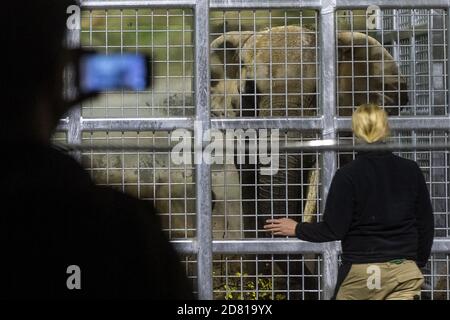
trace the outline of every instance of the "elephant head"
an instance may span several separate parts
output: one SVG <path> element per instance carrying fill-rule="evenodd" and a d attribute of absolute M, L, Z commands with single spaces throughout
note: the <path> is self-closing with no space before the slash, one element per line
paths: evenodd
<path fill-rule="evenodd" d="M 241 92 L 245 94 L 256 94 L 258 98 L 257 104 L 258 116 L 296 116 L 315 115 L 311 107 L 315 105 L 313 102 L 315 98 L 317 78 L 316 48 L 316 36 L 314 31 L 298 26 L 284 26 L 268 29 L 258 33 L 247 40 L 240 51 L 240 58 L 242 62 L 241 78 Z"/>
<path fill-rule="evenodd" d="M 282 26 L 255 33 L 249 32 L 228 32 L 211 42 L 211 90 L 213 94 L 211 103 L 214 115 L 224 115 L 226 109 L 227 115 L 236 116 L 236 109 L 251 108 L 259 110 L 253 115 L 264 116 L 305 116 L 315 115 L 315 100 L 317 92 L 318 75 L 317 44 L 315 32 L 299 26 Z M 340 116 L 350 116 L 353 107 L 363 103 L 371 102 L 386 106 L 390 114 L 398 114 L 398 108 L 389 108 L 388 106 L 405 105 L 408 101 L 406 79 L 402 76 L 396 63 L 387 50 L 375 39 L 362 33 L 352 32 L 340 32 L 337 37 L 338 47 L 337 53 L 338 65 L 337 74 L 338 78 L 337 85 Z M 244 105 L 243 96 L 255 95 L 256 99 L 247 99 L 252 105 Z"/>

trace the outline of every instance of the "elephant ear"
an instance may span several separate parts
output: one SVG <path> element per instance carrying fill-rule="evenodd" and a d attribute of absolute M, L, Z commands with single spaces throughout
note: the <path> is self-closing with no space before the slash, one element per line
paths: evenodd
<path fill-rule="evenodd" d="M 398 69 L 393 58 L 387 50 L 375 39 L 362 33 L 356 32 L 340 32 L 338 35 L 338 39 L 339 53 L 340 61 L 365 61 L 369 60 L 371 64 L 371 75 L 382 75 L 384 70 L 384 74 L 393 75 L 398 75 Z M 366 52 L 368 48 L 369 52 Z"/>
<path fill-rule="evenodd" d="M 382 44 L 375 39 L 363 33 L 353 32 L 340 32 L 338 35 L 338 43 L 339 49 L 338 53 L 339 61 L 346 63 L 360 61 L 369 62 L 369 75 L 365 70 L 365 74 L 370 84 L 371 96 L 378 97 L 377 101 L 370 101 L 377 103 L 387 105 L 404 105 L 408 103 L 407 90 L 407 85 L 406 80 L 401 74 L 399 68 L 391 54 L 384 48 Z"/>
<path fill-rule="evenodd" d="M 210 46 L 211 52 L 210 64 L 211 66 L 211 78 L 212 82 L 220 81 L 226 78 L 229 79 L 238 79 L 240 75 L 239 71 L 240 65 L 239 50 L 244 44 L 253 34 L 253 32 L 228 32 L 212 41 Z"/>

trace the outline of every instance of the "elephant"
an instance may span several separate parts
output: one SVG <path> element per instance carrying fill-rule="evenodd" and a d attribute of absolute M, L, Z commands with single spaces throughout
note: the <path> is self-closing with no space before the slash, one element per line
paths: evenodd
<path fill-rule="evenodd" d="M 305 117 L 317 115 L 316 101 L 318 80 L 316 32 L 300 26 L 281 26 L 258 32 L 228 32 L 211 41 L 211 110 L 213 116 L 246 117 Z M 405 105 L 408 101 L 406 80 L 402 76 L 394 59 L 384 47 L 375 39 L 365 34 L 356 32 L 339 32 L 337 36 L 337 83 L 339 115 L 350 116 L 353 107 L 363 103 L 371 102 L 384 105 L 389 114 L 398 113 L 398 108 L 389 106 Z M 250 166 L 240 165 L 244 218 L 256 213 L 257 221 L 252 223 L 250 219 L 244 219 L 244 227 L 252 231 L 249 236 L 266 236 L 262 228 L 267 217 L 275 215 L 288 215 L 295 216 L 300 214 L 302 201 L 307 210 L 306 215 L 307 221 L 314 220 L 311 212 L 315 212 L 315 201 L 311 197 L 316 195 L 317 191 L 308 190 L 302 197 L 301 184 L 311 185 L 312 180 L 318 180 L 317 168 L 306 175 L 302 175 L 301 169 L 317 167 L 313 156 L 300 158 L 298 155 L 282 154 L 279 159 L 280 167 L 277 174 L 270 176 L 260 174 L 258 165 Z M 285 138 L 298 140 L 302 137 L 300 133 L 291 131 L 286 133 Z M 258 187 L 250 186 L 256 182 Z"/>
<path fill-rule="evenodd" d="M 259 31 L 227 32 L 213 40 L 210 45 L 211 53 L 211 112 L 213 117 L 308 117 L 317 115 L 318 65 L 316 32 L 305 27 L 293 26 L 282 26 Z M 297 220 L 312 222 L 317 218 L 317 206 L 319 179 L 318 161 L 314 155 L 301 155 L 282 153 L 279 158 L 279 170 L 274 176 L 262 175 L 258 164 L 236 164 L 240 175 L 244 237 L 259 238 L 268 236 L 263 227 L 267 218 L 277 216 L 289 216 Z M 405 105 L 408 101 L 406 80 L 401 76 L 398 66 L 387 50 L 375 39 L 363 33 L 351 32 L 339 32 L 337 36 L 337 69 L 338 115 L 350 117 L 353 107 L 363 103 L 372 102 L 385 106 L 388 113 L 393 115 L 399 112 L 398 108 L 388 106 Z M 279 138 L 298 141 L 306 137 L 300 133 L 292 131 L 282 133 Z M 294 271 L 316 274 L 314 263 L 306 263 L 306 269 Z M 306 276 L 304 288 L 317 289 L 317 284 Z"/>

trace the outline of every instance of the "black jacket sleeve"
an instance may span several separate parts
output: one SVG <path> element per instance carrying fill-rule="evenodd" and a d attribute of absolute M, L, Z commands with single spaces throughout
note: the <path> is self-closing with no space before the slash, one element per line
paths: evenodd
<path fill-rule="evenodd" d="M 350 178 L 345 172 L 338 170 L 335 175 L 332 181 L 326 203 L 323 221 L 318 223 L 299 223 L 296 228 L 296 235 L 299 239 L 312 242 L 324 242 L 340 240 L 345 236 L 351 224 L 354 204 L 353 195 L 353 187 Z"/>
<path fill-rule="evenodd" d="M 424 177 L 419 167 L 417 167 L 418 173 L 418 193 L 416 201 L 416 222 L 418 233 L 418 245 L 417 264 L 420 268 L 425 266 L 429 258 L 433 242 L 434 230 L 434 222 L 433 211 L 430 199 L 429 191 L 428 191 Z"/>

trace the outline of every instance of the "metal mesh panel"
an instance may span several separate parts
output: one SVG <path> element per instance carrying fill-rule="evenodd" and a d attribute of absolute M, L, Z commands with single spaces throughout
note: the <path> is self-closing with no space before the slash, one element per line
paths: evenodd
<path fill-rule="evenodd" d="M 193 166 L 188 164 L 176 165 L 171 161 L 169 151 L 142 152 L 124 151 L 119 150 L 109 151 L 95 150 L 95 146 L 110 145 L 114 147 L 134 145 L 142 147 L 149 146 L 169 147 L 174 144 L 170 142 L 170 135 L 166 132 L 108 132 L 84 132 L 83 137 L 83 145 L 93 147 L 91 151 L 82 153 L 82 163 L 97 184 L 102 185 L 108 185 L 114 188 L 144 200 L 152 201 L 156 209 L 161 216 L 163 227 L 167 232 L 170 238 L 192 238 L 195 234 L 195 223 L 196 213 L 195 202 L 194 171 Z"/>
<path fill-rule="evenodd" d="M 113 53 L 137 52 L 151 55 L 153 59 L 151 76 L 153 81 L 152 90 L 136 92 L 123 91 L 110 91 L 93 100 L 83 103 L 83 117 L 137 117 L 160 116 L 180 116 L 193 115 L 193 66 L 194 62 L 193 45 L 193 15 L 192 10 L 184 9 L 129 9 L 127 10 L 86 10 L 82 11 L 81 45 L 99 52 L 108 54 Z"/>
<path fill-rule="evenodd" d="M 317 36 L 318 32 L 318 23 L 317 12 L 312 10 L 298 11 L 266 10 L 252 11 L 212 11 L 210 20 L 211 30 L 210 36 L 211 48 L 211 107 L 213 116 L 244 116 L 248 117 L 275 116 L 312 116 L 318 114 L 318 92 L 319 70 L 318 61 L 319 53 Z"/>
<path fill-rule="evenodd" d="M 323 290 L 321 285 L 322 275 L 322 257 L 313 255 L 229 255 L 215 254 L 213 258 L 213 279 L 214 299 L 225 300 L 317 300 L 322 296 Z M 189 255 L 183 257 L 181 261 L 187 276 L 192 281 L 193 291 L 197 295 L 197 261 L 195 256 Z"/>
<path fill-rule="evenodd" d="M 317 34 L 318 24 L 317 12 L 310 10 L 253 10 L 249 11 L 212 11 L 210 18 L 211 68 L 211 109 L 213 117 L 238 117 L 313 116 L 318 114 L 318 83 L 319 79 Z M 261 167 L 256 160 L 252 164 L 249 155 L 244 159 L 245 163 L 230 165 L 212 167 L 213 210 L 213 235 L 215 239 L 245 239 L 259 237 L 271 237 L 261 229 L 265 220 L 271 217 L 289 216 L 300 221 L 305 215 L 305 206 L 309 199 L 308 219 L 315 219 L 319 205 L 319 153 L 297 153 L 281 154 L 279 172 L 272 177 L 260 175 Z M 256 255 L 236 256 L 216 256 L 213 265 L 214 299 L 292 299 L 319 298 L 320 274 L 319 260 L 312 255 L 303 256 L 260 256 Z M 317 134 L 302 134 L 294 132 L 280 133 L 281 142 L 303 141 L 317 138 Z M 248 146 L 254 141 L 260 141 L 256 131 L 249 139 Z M 316 180 L 312 183 L 310 177 L 315 172 Z"/>
<path fill-rule="evenodd" d="M 212 166 L 212 188 L 214 196 L 213 205 L 213 230 L 215 238 L 238 239 L 260 237 L 269 237 L 263 228 L 265 220 L 271 218 L 288 217 L 300 221 L 316 221 L 320 206 L 320 154 L 316 152 L 284 152 L 279 154 L 279 170 L 273 175 L 261 175 L 261 170 L 264 166 L 260 164 L 259 159 L 248 154 L 239 165 L 237 151 L 234 165 L 228 165 Z M 280 144 L 307 141 L 319 138 L 317 134 L 303 134 L 290 131 L 286 133 L 280 133 Z M 254 131 L 247 131 L 248 148 L 265 136 L 260 137 L 255 129 Z"/>
<path fill-rule="evenodd" d="M 299 255 L 255 255 L 237 256 L 215 255 L 213 263 L 214 271 L 213 281 L 214 285 L 214 299 L 239 300 L 294 300 L 319 299 L 321 294 L 321 257 L 307 257 Z M 310 272 L 311 268 L 314 272 Z"/>
<path fill-rule="evenodd" d="M 192 285 L 194 295 L 198 295 L 198 284 L 197 269 L 198 265 L 197 264 L 197 260 L 195 255 L 186 255 L 182 257 L 181 262 L 187 277 L 190 281 Z"/>
<path fill-rule="evenodd" d="M 385 106 L 391 115 L 448 115 L 446 75 L 447 71 L 446 53 L 447 11 L 439 9 L 391 9 L 389 10 L 380 10 L 374 20 L 369 19 L 365 10 L 352 10 L 338 11 L 336 16 L 338 29 L 336 34 L 338 46 L 337 81 L 338 115 L 349 116 L 354 107 L 363 103 L 372 102 Z M 374 23 L 380 18 L 383 23 Z"/>
<path fill-rule="evenodd" d="M 420 152 L 403 152 L 399 153 L 400 156 L 411 159 L 417 162 L 423 171 L 430 193 L 435 216 L 435 235 L 439 237 L 448 237 L 450 233 L 449 215 L 450 211 L 449 209 L 450 205 L 449 200 L 450 196 L 448 187 L 450 180 L 449 170 L 450 164 L 449 155 L 449 151 L 438 151 L 430 152 L 422 151 Z M 448 132 L 438 132 L 440 131 L 426 132 L 417 131 L 415 132 L 402 132 L 394 139 L 401 143 L 415 143 L 420 144 L 449 143 L 449 136 Z"/>
<path fill-rule="evenodd" d="M 422 299 L 427 300 L 450 300 L 450 255 L 446 254 L 433 254 L 430 259 L 425 269 L 429 271 L 424 273 L 425 280 L 424 284 L 422 288 Z"/>

